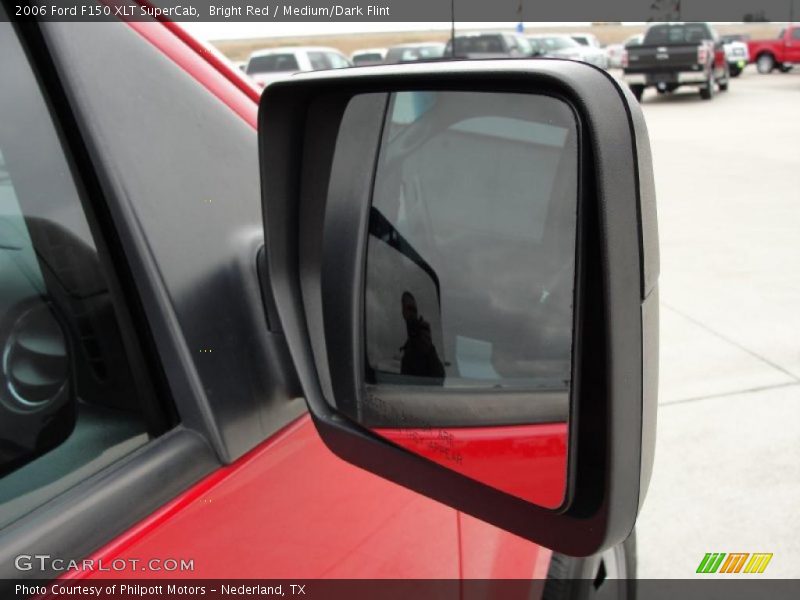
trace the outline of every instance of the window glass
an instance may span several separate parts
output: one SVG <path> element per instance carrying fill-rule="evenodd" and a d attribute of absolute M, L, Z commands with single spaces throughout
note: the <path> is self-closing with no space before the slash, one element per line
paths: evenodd
<path fill-rule="evenodd" d="M 330 69 L 331 65 L 328 59 L 327 53 L 315 51 L 309 51 L 308 54 L 309 61 L 313 70 L 323 70 Z"/>
<path fill-rule="evenodd" d="M 567 48 L 574 48 L 580 46 L 575 40 L 567 36 L 556 36 L 552 37 L 540 38 L 541 43 L 549 50 L 559 50 Z"/>
<path fill-rule="evenodd" d="M 10 24 L 0 22 L 0 81 L 14 83 L 0 88 L 0 358 L 0 528 L 139 446 L 150 438 L 127 358 L 104 270 L 67 160 L 37 82 Z"/>
<path fill-rule="evenodd" d="M 351 66 L 347 59 L 340 55 L 332 52 L 326 53 L 328 61 L 332 68 L 345 68 Z"/>
<path fill-rule="evenodd" d="M 514 40 L 515 39 L 520 50 L 524 55 L 529 56 L 533 54 L 534 49 L 532 45 L 527 38 L 520 36 L 514 36 Z"/>
<path fill-rule="evenodd" d="M 667 44 L 679 44 L 684 43 L 689 44 L 712 39 L 712 35 L 707 26 L 701 23 L 695 24 L 663 25 L 652 26 L 645 35 L 644 44 L 650 45 Z"/>
<path fill-rule="evenodd" d="M 262 56 L 255 56 L 250 58 L 246 70 L 248 74 L 275 72 L 286 72 L 300 70 L 295 55 L 287 52 L 286 54 L 273 54 Z"/>
<path fill-rule="evenodd" d="M 560 100 L 535 95 L 458 92 L 406 92 L 393 94 L 375 181 L 368 248 L 365 322 L 368 382 L 428 385 L 514 387 L 561 389 L 568 387 L 570 378 L 577 196 L 577 129 L 571 109 Z"/>
<path fill-rule="evenodd" d="M 495 34 L 480 35 L 457 37 L 455 40 L 456 55 L 471 54 L 498 54 L 506 52 L 502 36 Z"/>
<path fill-rule="evenodd" d="M 364 53 L 362 54 L 358 54 L 353 57 L 353 64 L 358 65 L 375 64 L 383 62 L 383 56 L 379 53 Z"/>

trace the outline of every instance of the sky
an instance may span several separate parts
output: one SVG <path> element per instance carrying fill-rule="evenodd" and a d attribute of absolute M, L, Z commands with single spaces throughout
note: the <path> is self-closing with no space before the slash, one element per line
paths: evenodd
<path fill-rule="evenodd" d="M 184 27 L 200 39 L 209 40 L 222 40 L 290 36 L 352 33 L 449 30 L 452 25 L 448 22 L 279 22 L 184 22 Z M 516 22 L 468 23 L 460 24 L 456 21 L 456 28 L 473 30 L 486 29 L 514 29 Z M 526 24 L 526 30 L 538 25 L 547 26 L 569 25 L 580 26 L 589 23 L 539 23 L 535 24 Z"/>

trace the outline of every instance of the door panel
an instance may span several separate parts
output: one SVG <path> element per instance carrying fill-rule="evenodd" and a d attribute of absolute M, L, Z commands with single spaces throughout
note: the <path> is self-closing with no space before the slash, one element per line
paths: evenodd
<path fill-rule="evenodd" d="M 462 577 L 466 579 L 544 579 L 547 574 L 552 553 L 549 549 L 537 545 L 466 514 L 459 513 L 460 526 L 462 565 Z"/>
<path fill-rule="evenodd" d="M 800 27 L 794 27 L 786 39 L 785 49 L 788 62 L 796 63 L 800 63 Z"/>
<path fill-rule="evenodd" d="M 194 572 L 147 572 L 146 577 L 239 578 L 408 578 L 458 578 L 458 556 L 457 515 L 453 510 L 341 461 L 325 448 L 309 418 L 305 416 L 229 467 L 225 467 L 117 540 L 94 555 L 108 565 L 115 558 L 149 559 L 155 557 L 194 560 Z M 100 577 L 139 577 L 144 574 L 136 570 L 96 573 Z"/>

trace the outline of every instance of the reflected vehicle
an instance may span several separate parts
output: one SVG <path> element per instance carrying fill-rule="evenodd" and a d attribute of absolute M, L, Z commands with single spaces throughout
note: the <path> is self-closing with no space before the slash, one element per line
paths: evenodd
<path fill-rule="evenodd" d="M 336 49 L 327 47 L 280 47 L 256 51 L 251 55 L 244 70 L 257 84 L 263 87 L 270 83 L 284 78 L 296 72 L 334 69 L 350 67 L 353 63 Z"/>
<path fill-rule="evenodd" d="M 535 44 L 543 50 L 543 55 L 548 57 L 569 59 L 582 61 L 604 69 L 607 68 L 607 58 L 604 50 L 590 46 L 582 45 L 576 41 L 569 35 L 537 35 L 533 36 L 528 36 L 528 42 Z"/>
<path fill-rule="evenodd" d="M 455 37 L 455 52 L 453 52 L 453 41 L 448 41 L 445 51 L 445 56 L 460 58 L 480 59 L 485 58 L 524 58 L 534 56 L 534 51 L 529 41 L 522 35 L 515 33 L 504 33 L 481 32 L 460 34 Z"/>
<path fill-rule="evenodd" d="M 383 61 L 388 64 L 411 62 L 440 59 L 443 56 L 445 45 L 439 42 L 429 42 L 425 43 L 413 43 L 396 45 L 389 48 Z"/>
<path fill-rule="evenodd" d="M 353 408 L 353 416 L 392 440 L 435 461 L 457 462 L 459 472 L 553 509 L 561 504 L 565 492 L 567 428 L 571 375 L 577 205 L 576 171 L 576 123 L 566 103 L 537 95 L 456 92 L 442 93 L 410 92 L 392 94 L 376 177 L 370 219 L 365 299 L 366 379 L 371 400 Z M 511 439 L 518 439 L 508 451 L 508 469 L 491 469 L 479 456 Z M 492 427 L 475 427 L 475 394 L 492 390 L 479 404 L 491 416 Z M 403 430 L 386 428 L 387 415 L 403 414 Z M 425 393 L 426 387 L 445 388 L 436 393 Z"/>
<path fill-rule="evenodd" d="M 377 64 L 381 64 L 384 62 L 387 52 L 387 48 L 372 48 L 370 49 L 365 49 L 357 50 L 351 54 L 350 59 L 354 67 L 355 66 L 365 66 Z"/>

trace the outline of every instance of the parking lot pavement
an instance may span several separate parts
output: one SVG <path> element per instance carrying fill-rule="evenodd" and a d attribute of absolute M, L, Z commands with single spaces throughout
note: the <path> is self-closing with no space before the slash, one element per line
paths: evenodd
<path fill-rule="evenodd" d="M 648 89 L 642 102 L 653 147 L 661 246 L 661 347 L 658 437 L 653 479 L 638 525 L 639 576 L 647 578 L 690 578 L 706 552 L 772 552 L 775 556 L 763 576 L 800 578 L 800 271 L 800 69 L 788 74 L 758 75 L 751 66 L 724 92 L 705 102 L 692 89 L 661 97 Z"/>

